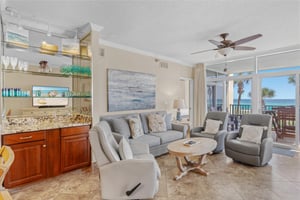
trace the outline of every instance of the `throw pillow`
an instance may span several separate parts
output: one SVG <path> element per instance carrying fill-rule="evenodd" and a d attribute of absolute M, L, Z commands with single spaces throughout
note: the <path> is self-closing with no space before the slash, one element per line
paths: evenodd
<path fill-rule="evenodd" d="M 218 120 L 207 119 L 206 122 L 206 124 L 204 132 L 212 134 L 216 134 L 219 130 L 220 126 L 222 123 L 222 121 Z"/>
<path fill-rule="evenodd" d="M 128 123 L 124 118 L 114 118 L 116 119 L 112 119 L 112 124 L 114 131 L 119 133 L 125 137 L 125 138 L 129 138 L 130 136 L 130 131 Z"/>
<path fill-rule="evenodd" d="M 157 132 L 162 132 L 167 130 L 165 119 L 166 115 L 162 115 L 164 116 L 157 114 L 149 114 L 148 117 L 149 126 L 150 132 L 154 133 Z"/>
<path fill-rule="evenodd" d="M 168 113 L 166 116 L 165 120 L 166 124 L 166 126 L 167 130 L 171 130 L 172 128 L 172 121 L 171 123 L 172 119 L 172 113 Z"/>
<path fill-rule="evenodd" d="M 133 159 L 133 153 L 129 144 L 127 140 L 123 137 L 120 142 L 119 145 L 119 153 L 122 160 Z"/>
<path fill-rule="evenodd" d="M 133 118 L 129 118 L 129 124 L 131 132 L 131 136 L 132 138 L 136 138 L 143 135 L 143 133 L 144 135 L 143 130 L 140 118 L 138 117 L 131 117 Z"/>
<path fill-rule="evenodd" d="M 261 140 L 263 132 L 263 131 L 267 129 L 267 127 L 263 126 L 257 126 L 247 125 L 243 125 L 241 126 L 243 130 L 242 129 L 242 134 L 240 138 L 237 138 L 237 139 L 242 141 L 253 142 L 259 144 L 261 144 Z"/>

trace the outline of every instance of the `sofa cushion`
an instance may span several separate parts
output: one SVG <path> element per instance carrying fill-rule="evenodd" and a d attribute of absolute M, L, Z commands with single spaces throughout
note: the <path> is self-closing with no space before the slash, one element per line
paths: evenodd
<path fill-rule="evenodd" d="M 151 133 L 150 135 L 160 138 L 160 140 L 162 144 L 171 142 L 176 140 L 184 138 L 183 137 L 183 133 L 179 131 L 171 130 L 167 131 L 154 133 Z"/>
<path fill-rule="evenodd" d="M 260 145 L 252 142 L 247 142 L 236 140 L 233 139 L 226 142 L 226 148 L 228 148 L 241 153 L 250 155 L 259 156 L 260 154 Z"/>
<path fill-rule="evenodd" d="M 138 141 L 149 145 L 150 146 L 148 147 L 157 146 L 161 144 L 161 142 L 159 137 L 153 136 L 149 134 L 145 134 L 139 137 L 134 139 L 136 141 Z"/>
<path fill-rule="evenodd" d="M 162 115 L 152 113 L 147 116 L 149 124 L 148 123 L 149 127 L 148 127 L 151 133 L 166 131 L 167 130 L 166 125 L 165 119 L 166 115 Z"/>
<path fill-rule="evenodd" d="M 171 130 L 172 128 L 172 121 L 171 123 L 172 119 L 172 113 L 168 113 L 166 116 L 165 120 L 166 122 L 166 126 L 167 130 Z"/>
<path fill-rule="evenodd" d="M 140 116 L 143 128 L 145 134 L 149 133 L 148 125 L 148 121 L 147 116 L 149 113 L 140 113 Z"/>
<path fill-rule="evenodd" d="M 143 128 L 145 134 L 149 133 L 148 123 L 148 119 L 147 116 L 152 113 L 159 114 L 166 114 L 166 111 L 156 111 L 152 112 L 148 112 L 140 113 L 140 116 Z"/>
<path fill-rule="evenodd" d="M 133 117 L 129 118 L 129 124 L 131 132 L 131 137 L 133 138 L 137 138 L 143 135 L 144 135 L 144 134 L 140 118 L 139 117 L 138 115 L 137 117 Z"/>
<path fill-rule="evenodd" d="M 123 137 L 120 142 L 119 145 L 119 153 L 122 160 L 132 159 L 133 157 L 133 153 L 129 144 L 127 140 Z"/>
<path fill-rule="evenodd" d="M 115 132 L 119 133 L 125 137 L 125 138 L 129 138 L 131 134 L 130 133 L 130 129 L 127 121 L 123 118 L 114 118 L 116 119 L 112 119 L 111 122 L 112 128 L 114 131 Z"/>

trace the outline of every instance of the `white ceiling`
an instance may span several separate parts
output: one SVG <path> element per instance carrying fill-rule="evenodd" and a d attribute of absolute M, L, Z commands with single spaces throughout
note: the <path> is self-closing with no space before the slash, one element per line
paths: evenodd
<path fill-rule="evenodd" d="M 2 4 L 2 11 L 4 6 L 9 6 L 17 9 L 20 15 L 39 20 L 71 30 L 90 22 L 98 25 L 104 27 L 101 36 L 103 40 L 135 48 L 141 50 L 153 53 L 153 55 L 168 57 L 192 65 L 199 63 L 209 63 L 217 61 L 224 58 L 215 58 L 216 53 L 212 51 L 195 55 L 189 55 L 195 51 L 216 48 L 213 44 L 209 43 L 208 39 L 220 40 L 217 35 L 224 32 L 230 33 L 228 38 L 234 41 L 260 32 L 264 36 L 245 44 L 245 46 L 253 46 L 257 48 L 256 52 L 262 52 L 268 50 L 291 46 L 300 44 L 300 0 L 188 0 L 184 1 L 176 0 L 109 0 L 111 1 L 92 0 L 0 0 Z M 227 59 L 245 56 L 254 52 L 242 51 L 234 51 Z"/>

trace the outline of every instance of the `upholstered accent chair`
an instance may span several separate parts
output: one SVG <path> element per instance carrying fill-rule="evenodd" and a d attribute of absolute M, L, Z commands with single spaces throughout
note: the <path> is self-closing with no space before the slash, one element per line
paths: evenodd
<path fill-rule="evenodd" d="M 272 120 L 272 116 L 267 114 L 248 114 L 242 116 L 241 123 L 241 127 L 239 131 L 230 133 L 226 136 L 225 141 L 225 151 L 226 155 L 236 161 L 247 164 L 257 166 L 263 166 L 267 164 L 271 160 L 272 156 L 272 151 L 273 141 L 271 136 Z"/>
<path fill-rule="evenodd" d="M 214 153 L 219 153 L 223 151 L 224 147 L 224 140 L 227 133 L 227 127 L 229 115 L 227 112 L 208 112 L 205 119 L 203 127 L 196 127 L 192 129 L 190 133 L 191 137 L 204 137 L 213 139 L 217 142 L 217 146 L 213 152 Z M 215 128 L 212 126 L 216 126 L 215 130 L 212 130 Z"/>
<path fill-rule="evenodd" d="M 9 169 L 12 164 L 14 160 L 14 153 L 11 147 L 3 145 L 0 150 L 0 187 L 1 189 L 6 175 L 9 170 Z"/>
<path fill-rule="evenodd" d="M 160 169 L 153 155 L 149 153 L 149 148 L 147 144 L 142 143 L 135 141 L 128 142 L 128 140 L 120 134 L 116 134 L 111 131 L 109 124 L 105 121 L 101 121 L 92 128 L 89 132 L 89 138 L 96 162 L 100 172 L 100 180 L 102 196 L 102 199 L 152 199 L 157 192 L 159 187 Z"/>

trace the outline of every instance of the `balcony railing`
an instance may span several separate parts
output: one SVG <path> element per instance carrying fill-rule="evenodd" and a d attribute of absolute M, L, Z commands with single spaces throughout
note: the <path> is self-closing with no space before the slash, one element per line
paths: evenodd
<path fill-rule="evenodd" d="M 266 105 L 262 110 L 263 113 L 272 115 L 272 119 L 273 131 L 275 131 L 277 136 L 277 140 L 278 138 L 291 137 L 295 137 L 295 125 L 296 121 L 295 114 L 295 106 L 290 106 L 270 105 Z M 235 130 L 239 129 L 241 117 L 242 115 L 251 113 L 251 105 L 244 105 L 230 104 L 229 109 L 229 110 L 230 115 L 228 125 L 228 130 Z M 218 108 L 222 108 L 222 104 L 218 104 Z M 217 109 L 221 112 L 223 110 Z"/>

